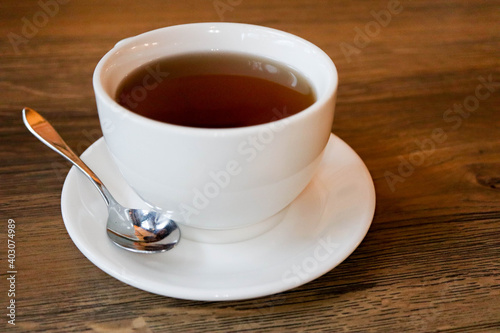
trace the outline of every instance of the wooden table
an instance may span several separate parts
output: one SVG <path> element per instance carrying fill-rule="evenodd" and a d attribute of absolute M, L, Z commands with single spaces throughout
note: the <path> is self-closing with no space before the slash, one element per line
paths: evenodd
<path fill-rule="evenodd" d="M 500 24 L 500 1 L 469 0 L 423 1 L 395 0 L 371 1 L 239 0 L 131 1 L 5 0 L 0 6 L 0 101 L 1 248 L 0 255 L 1 332 L 299 332 L 500 332 Z M 364 241 L 347 260 L 323 276 L 303 286 L 276 295 L 243 301 L 217 302 L 188 301 L 154 295 L 126 285 L 101 271 L 81 254 L 64 231 L 60 208 L 61 187 L 70 166 L 31 136 L 21 122 L 21 107 L 31 106 L 46 116 L 79 154 L 101 136 L 91 82 L 92 73 L 98 60 L 120 39 L 160 27 L 192 22 L 223 20 L 256 24 L 284 30 L 308 39 L 326 51 L 338 67 L 340 80 L 334 132 L 359 153 L 373 176 L 377 194 L 377 206 L 373 223 Z M 15 296 L 9 297 L 8 222 L 15 225 Z M 15 299 L 15 326 L 8 324 L 9 300 Z"/>

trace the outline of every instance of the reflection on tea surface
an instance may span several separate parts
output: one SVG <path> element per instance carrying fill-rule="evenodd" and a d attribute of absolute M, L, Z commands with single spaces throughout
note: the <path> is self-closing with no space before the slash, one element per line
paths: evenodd
<path fill-rule="evenodd" d="M 298 113 L 313 104 L 315 100 L 314 93 L 306 78 L 296 70 L 272 60 L 245 54 L 208 52 L 204 53 L 189 54 L 161 59 L 144 65 L 128 75 L 119 86 L 116 96 L 117 102 L 126 108 L 143 116 L 159 121 L 182 126 L 210 128 L 224 128 L 248 126 L 266 123 Z M 275 110 L 287 110 L 284 114 Z"/>

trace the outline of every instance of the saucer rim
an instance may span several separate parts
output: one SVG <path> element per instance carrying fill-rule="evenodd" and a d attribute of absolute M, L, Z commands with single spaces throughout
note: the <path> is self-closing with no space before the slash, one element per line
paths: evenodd
<path fill-rule="evenodd" d="M 375 189 L 372 178 L 365 164 L 356 152 L 340 138 L 332 134 L 329 139 L 334 141 L 334 146 L 330 149 L 334 150 L 337 144 L 344 145 L 348 153 L 353 155 L 364 174 L 364 178 L 370 181 L 363 185 L 371 201 L 365 203 L 365 220 L 351 239 L 347 241 L 348 249 L 344 250 L 343 255 L 335 257 L 335 259 L 322 266 L 307 278 L 302 280 L 298 284 L 286 283 L 281 279 L 257 285 L 231 288 L 222 290 L 202 289 L 178 285 L 166 284 L 156 281 L 155 285 L 145 286 L 139 281 L 124 274 L 117 273 L 113 268 L 111 263 L 106 264 L 106 258 L 102 259 L 96 254 L 87 249 L 81 235 L 74 234 L 76 227 L 71 226 L 75 217 L 71 217 L 71 201 L 80 201 L 79 211 L 83 210 L 90 217 L 91 212 L 81 202 L 79 193 L 74 193 L 75 179 L 73 179 L 78 172 L 75 167 L 71 168 L 66 177 L 61 194 L 61 210 L 66 228 L 73 242 L 86 258 L 103 271 L 116 279 L 139 289 L 164 296 L 190 300 L 205 301 L 238 300 L 248 299 L 266 296 L 286 291 L 307 283 L 323 275 L 336 267 L 352 254 L 364 239 L 372 223 L 375 211 L 376 199 Z M 82 158 L 92 154 L 93 146 L 105 144 L 103 137 L 97 140 L 82 154 Z M 315 235 L 317 241 L 326 233 L 326 228 Z M 217 246 L 217 244 L 204 243 L 208 246 Z M 198 243 L 191 240 L 181 240 L 185 242 Z M 319 219 L 325 219 L 322 215 Z"/>

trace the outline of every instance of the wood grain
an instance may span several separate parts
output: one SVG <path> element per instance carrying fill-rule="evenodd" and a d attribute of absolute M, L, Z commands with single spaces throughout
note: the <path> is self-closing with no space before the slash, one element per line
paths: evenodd
<path fill-rule="evenodd" d="M 0 331 L 35 332 L 458 332 L 500 332 L 500 25 L 500 0 L 401 1 L 387 23 L 377 29 L 374 17 L 397 3 L 390 0 L 315 1 L 297 0 L 220 1 L 232 7 L 220 16 L 211 1 L 103 0 L 71 1 L 59 5 L 57 13 L 16 51 L 8 37 L 10 33 L 22 34 L 24 19 L 31 20 L 42 8 L 37 0 L 5 1 L 0 4 L 0 102 L 0 207 L 2 222 L 0 226 L 0 304 L 3 309 Z M 156 28 L 183 23 L 221 20 L 265 25 L 297 34 L 324 49 L 337 65 L 340 78 L 336 115 L 333 130 L 361 155 L 374 178 L 377 194 L 377 209 L 371 230 L 357 250 L 342 264 L 315 281 L 283 293 L 258 299 L 223 303 L 185 301 L 150 294 L 121 283 L 94 266 L 78 250 L 66 234 L 61 237 L 60 192 L 69 166 L 44 147 L 24 128 L 21 119 L 22 106 L 31 106 L 45 115 L 80 154 L 101 135 L 91 84 L 92 72 L 97 62 L 118 40 Z M 17 278 L 16 289 L 16 327 L 7 324 L 7 224 L 8 218 L 16 221 Z M 495 83 L 480 90 L 489 96 L 472 105 L 478 85 L 489 78 Z M 361 47 L 355 45 L 357 33 L 373 28 Z M 341 45 L 350 45 L 354 53 L 347 56 Z M 468 112 L 457 113 L 457 106 Z"/>

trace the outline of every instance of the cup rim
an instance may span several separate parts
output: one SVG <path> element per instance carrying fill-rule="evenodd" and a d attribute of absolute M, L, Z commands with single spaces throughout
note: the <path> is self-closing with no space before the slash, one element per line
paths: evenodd
<path fill-rule="evenodd" d="M 129 118 L 141 124 L 158 128 L 163 128 L 175 132 L 181 132 L 192 135 L 208 136 L 212 137 L 222 135 L 226 136 L 246 134 L 250 134 L 266 128 L 272 124 L 278 127 L 300 122 L 304 118 L 315 112 L 335 96 L 338 85 L 338 72 L 335 65 L 329 56 L 320 48 L 314 44 L 296 35 L 280 30 L 263 26 L 250 24 L 229 22 L 205 22 L 201 23 L 191 23 L 174 25 L 152 30 L 120 40 L 99 61 L 93 73 L 93 87 L 97 99 L 98 95 L 107 105 L 113 108 L 115 112 L 121 113 L 125 117 Z M 324 75 L 330 75 L 327 86 L 323 95 L 307 108 L 297 113 L 281 119 L 261 124 L 240 127 L 220 128 L 210 128 L 194 127 L 172 124 L 152 119 L 136 113 L 122 106 L 113 99 L 104 88 L 101 81 L 101 77 L 107 63 L 119 50 L 131 45 L 138 39 L 147 35 L 159 33 L 163 30 L 180 29 L 193 27 L 197 26 L 201 28 L 215 25 L 228 27 L 236 25 L 243 28 L 264 30 L 270 33 L 278 34 L 288 38 L 296 39 L 298 41 L 305 44 L 314 49 L 319 57 L 323 58 L 331 72 Z"/>

